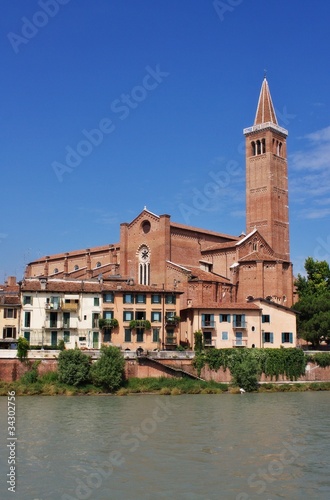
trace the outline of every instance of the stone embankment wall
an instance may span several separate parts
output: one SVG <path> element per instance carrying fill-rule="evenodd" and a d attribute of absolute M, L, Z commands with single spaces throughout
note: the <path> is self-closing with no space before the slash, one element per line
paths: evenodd
<path fill-rule="evenodd" d="M 196 375 L 196 371 L 193 367 L 190 360 L 167 359 L 157 363 L 149 363 L 143 360 L 135 359 L 125 360 L 125 374 L 127 378 L 135 377 L 139 378 L 152 377 L 167 377 L 180 376 L 180 372 L 176 372 L 170 373 L 169 367 Z M 30 369 L 34 360 L 29 360 L 28 363 L 19 361 L 18 359 L 0 359 L 0 380 L 8 382 L 17 380 Z M 305 375 L 299 378 L 299 382 L 308 382 L 319 381 L 330 382 L 330 367 L 322 368 L 310 362 L 307 366 Z M 207 367 L 204 367 L 201 372 L 200 378 L 207 380 L 213 380 L 220 383 L 229 383 L 231 380 L 231 375 L 229 370 L 220 369 L 216 372 L 211 370 Z M 39 360 L 41 361 L 38 367 L 38 371 L 40 375 L 50 371 L 55 371 L 57 368 L 57 359 L 44 359 Z M 271 378 L 262 375 L 260 382 L 274 382 Z M 280 376 L 277 382 L 286 382 L 290 381 L 286 377 Z"/>

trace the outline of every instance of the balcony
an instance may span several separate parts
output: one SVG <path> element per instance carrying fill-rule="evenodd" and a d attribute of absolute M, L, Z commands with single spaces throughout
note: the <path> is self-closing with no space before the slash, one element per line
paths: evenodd
<path fill-rule="evenodd" d="M 245 339 L 233 339 L 233 347 L 246 347 L 247 345 L 247 340 Z"/>
<path fill-rule="evenodd" d="M 176 336 L 167 336 L 165 339 L 165 345 L 177 345 L 177 340 Z"/>
<path fill-rule="evenodd" d="M 215 328 L 215 321 L 209 320 L 203 320 L 201 326 L 203 328 Z"/>
<path fill-rule="evenodd" d="M 204 337 L 204 346 L 207 347 L 215 347 L 215 341 L 211 339 L 207 338 L 205 339 Z"/>
<path fill-rule="evenodd" d="M 67 312 L 77 312 L 79 307 L 79 303 L 73 302 L 62 302 L 61 307 L 62 311 Z"/>
<path fill-rule="evenodd" d="M 56 311 L 60 311 L 61 309 L 61 307 L 60 303 L 45 303 L 45 309 L 47 310 Z"/>
<path fill-rule="evenodd" d="M 233 328 L 246 329 L 247 327 L 246 321 L 244 320 L 234 320 L 233 323 Z"/>
<path fill-rule="evenodd" d="M 176 316 L 169 316 L 165 318 L 166 327 L 167 326 L 171 326 L 175 327 L 179 324 L 180 320 L 180 317 Z"/>

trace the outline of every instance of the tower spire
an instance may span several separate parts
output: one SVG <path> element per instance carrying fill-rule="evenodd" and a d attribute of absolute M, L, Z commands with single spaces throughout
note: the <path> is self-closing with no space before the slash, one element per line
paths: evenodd
<path fill-rule="evenodd" d="M 275 110 L 273 105 L 268 83 L 266 77 L 266 69 L 265 71 L 264 78 L 262 84 L 256 113 L 254 123 L 254 125 L 257 125 L 269 122 L 273 123 L 278 125 Z"/>

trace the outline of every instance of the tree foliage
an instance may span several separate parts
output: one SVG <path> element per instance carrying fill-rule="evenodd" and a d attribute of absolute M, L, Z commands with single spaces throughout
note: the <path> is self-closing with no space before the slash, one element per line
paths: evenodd
<path fill-rule="evenodd" d="M 19 337 L 17 345 L 17 357 L 18 357 L 20 361 L 24 361 L 27 357 L 27 354 L 30 348 L 29 342 L 23 337 Z"/>
<path fill-rule="evenodd" d="M 194 332 L 194 348 L 195 352 L 200 352 L 203 350 L 204 346 L 203 338 L 203 334 L 201 330 L 197 330 L 199 331 Z"/>
<path fill-rule="evenodd" d="M 59 381 L 70 385 L 77 386 L 85 383 L 89 380 L 90 376 L 90 357 L 88 356 L 78 349 L 71 349 L 65 350 L 60 352 L 58 359 L 58 365 Z"/>
<path fill-rule="evenodd" d="M 125 362 L 119 348 L 112 346 L 101 346 L 101 357 L 91 366 L 91 377 L 94 384 L 100 386 L 109 391 L 113 391 L 119 388 L 123 380 Z"/>
<path fill-rule="evenodd" d="M 292 307 L 299 312 L 298 319 L 298 335 L 305 340 L 311 343 L 313 347 L 317 347 L 321 341 L 330 341 L 330 268 L 328 262 L 324 261 L 318 261 L 308 256 L 305 262 L 306 277 L 299 275 L 296 281 L 296 285 L 299 298 L 298 302 Z"/>

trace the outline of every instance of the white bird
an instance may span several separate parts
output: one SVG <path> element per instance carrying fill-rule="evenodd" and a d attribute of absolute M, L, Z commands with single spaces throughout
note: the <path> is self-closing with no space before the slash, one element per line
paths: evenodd
<path fill-rule="evenodd" d="M 245 393 L 246 391 L 242 388 L 239 389 L 241 394 Z"/>

